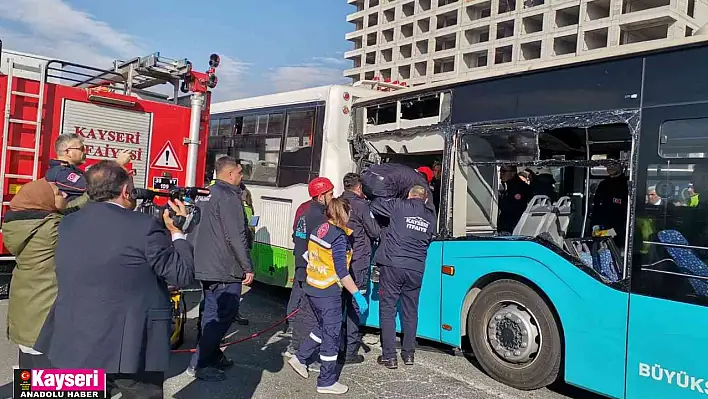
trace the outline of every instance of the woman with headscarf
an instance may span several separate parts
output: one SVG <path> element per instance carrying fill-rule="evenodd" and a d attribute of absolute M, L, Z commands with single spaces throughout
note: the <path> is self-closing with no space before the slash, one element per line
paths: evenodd
<path fill-rule="evenodd" d="M 19 368 L 49 368 L 50 364 L 44 355 L 37 351 L 33 347 L 48 314 L 57 297 L 57 284 L 55 272 L 54 257 L 58 235 L 58 227 L 67 204 L 64 194 L 58 190 L 56 186 L 45 179 L 40 179 L 24 185 L 10 202 L 10 210 L 5 214 L 2 226 L 4 244 L 16 258 L 16 266 L 13 271 L 9 295 L 8 324 L 8 338 L 19 345 Z"/>

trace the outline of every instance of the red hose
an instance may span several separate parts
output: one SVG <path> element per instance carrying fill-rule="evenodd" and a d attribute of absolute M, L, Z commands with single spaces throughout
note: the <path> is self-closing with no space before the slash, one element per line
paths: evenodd
<path fill-rule="evenodd" d="M 223 344 L 219 347 L 223 350 L 223 349 L 229 346 L 244 342 L 257 337 L 273 329 L 284 322 L 293 317 L 300 309 L 296 309 L 285 317 L 279 320 L 275 323 L 265 329 L 252 334 L 246 337 L 241 338 L 234 341 L 230 341 Z M 171 353 L 192 353 L 196 352 L 196 348 L 191 348 L 189 349 L 180 349 L 172 350 Z"/>

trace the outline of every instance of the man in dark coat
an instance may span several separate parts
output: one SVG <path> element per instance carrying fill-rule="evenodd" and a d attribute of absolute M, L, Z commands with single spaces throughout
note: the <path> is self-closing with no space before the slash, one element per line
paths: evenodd
<path fill-rule="evenodd" d="M 191 246 L 166 212 L 162 216 L 167 229 L 149 215 L 133 211 L 136 205 L 130 194 L 133 187 L 132 177 L 115 161 L 101 161 L 93 166 L 86 174 L 88 196 L 91 201 L 82 209 L 65 217 L 59 227 L 57 250 L 55 257 L 58 295 L 36 345 L 41 353 L 46 353 L 52 366 L 62 369 L 104 369 L 107 374 L 108 386 L 120 391 L 123 398 L 163 398 L 164 372 L 169 368 L 172 313 L 168 284 L 183 287 L 194 281 L 194 264 Z M 185 205 L 177 200 L 168 204 L 177 215 L 186 216 Z"/>
<path fill-rule="evenodd" d="M 372 241 L 379 238 L 381 229 L 370 209 L 369 203 L 363 194 L 360 176 L 354 173 L 348 173 L 343 177 L 344 192 L 341 196 L 349 202 L 351 211 L 349 221 L 347 225 L 352 231 L 351 235 L 353 251 L 350 266 L 350 274 L 359 290 L 365 293 L 368 287 L 372 252 Z M 344 362 L 348 364 L 360 363 L 364 361 L 363 356 L 358 352 L 361 345 L 361 335 L 359 331 L 360 313 L 356 302 L 348 292 L 343 292 L 346 316 L 346 320 L 343 326 L 345 330 L 343 345 L 345 343 Z"/>
<path fill-rule="evenodd" d="M 202 214 L 200 223 L 189 236 L 189 241 L 193 244 L 196 264 L 195 277 L 202 284 L 203 310 L 201 321 L 201 334 L 196 352 L 187 371 L 191 375 L 199 379 L 210 381 L 219 381 L 226 378 L 224 369 L 232 366 L 233 362 L 224 356 L 219 347 L 233 320 L 240 319 L 239 312 L 242 285 L 250 285 L 254 278 L 249 246 L 250 233 L 243 206 L 241 185 L 243 176 L 241 164 L 233 157 L 225 156 L 216 161 L 216 183 L 209 187 L 211 194 L 207 197 L 198 199 L 197 204 Z"/>

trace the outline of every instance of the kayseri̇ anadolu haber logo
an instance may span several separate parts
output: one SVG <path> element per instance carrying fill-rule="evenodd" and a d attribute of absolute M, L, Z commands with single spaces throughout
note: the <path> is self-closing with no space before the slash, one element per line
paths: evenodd
<path fill-rule="evenodd" d="M 61 369 L 14 369 L 14 398 L 95 398 L 106 399 L 106 377 L 104 370 L 81 369 L 77 370 Z"/>

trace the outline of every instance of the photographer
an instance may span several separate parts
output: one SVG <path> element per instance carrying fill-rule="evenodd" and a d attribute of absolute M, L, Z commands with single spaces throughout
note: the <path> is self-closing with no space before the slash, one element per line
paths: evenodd
<path fill-rule="evenodd" d="M 88 196 L 91 201 L 82 209 L 65 217 L 59 227 L 55 259 L 58 290 L 56 301 L 37 341 L 37 350 L 46 354 L 52 366 L 61 369 L 105 369 L 108 386 L 121 392 L 123 398 L 163 398 L 164 371 L 168 369 L 170 356 L 171 306 L 167 285 L 186 286 L 194 281 L 194 265 L 192 249 L 165 209 L 163 216 L 166 229 L 151 216 L 133 211 L 137 204 L 131 196 L 133 181 L 127 171 L 114 161 L 101 161 L 93 166 L 86 174 Z M 185 206 L 180 200 L 168 203 L 176 215 L 186 216 Z"/>
<path fill-rule="evenodd" d="M 248 285 L 252 283 L 254 277 L 249 248 L 249 231 L 242 200 L 241 180 L 243 176 L 242 167 L 234 157 L 224 156 L 215 161 L 216 182 L 210 186 L 211 196 L 198 200 L 197 205 L 201 211 L 201 221 L 189 236 L 189 240 L 194 246 L 196 266 L 195 276 L 201 283 L 204 303 L 201 324 L 201 334 L 196 352 L 193 356 L 187 371 L 191 375 L 199 379 L 209 381 L 220 381 L 226 378 L 223 370 L 233 365 L 233 361 L 224 356 L 219 347 L 232 322 L 239 319 L 239 306 L 242 288 L 242 284 Z"/>

